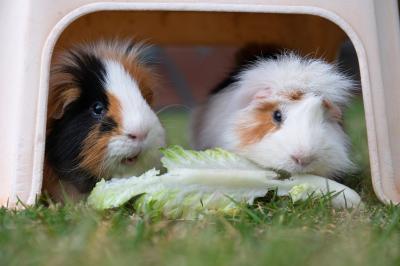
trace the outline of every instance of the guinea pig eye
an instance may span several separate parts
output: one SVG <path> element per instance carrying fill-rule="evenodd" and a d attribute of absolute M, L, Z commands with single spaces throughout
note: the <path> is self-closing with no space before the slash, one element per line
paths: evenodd
<path fill-rule="evenodd" d="M 98 117 L 102 115 L 103 115 L 104 111 L 104 107 L 103 103 L 99 102 L 95 102 L 91 107 L 92 114 L 93 116 Z"/>
<path fill-rule="evenodd" d="M 282 114 L 280 110 L 276 110 L 275 112 L 274 110 L 273 116 L 273 120 L 278 123 L 281 123 L 282 121 Z"/>

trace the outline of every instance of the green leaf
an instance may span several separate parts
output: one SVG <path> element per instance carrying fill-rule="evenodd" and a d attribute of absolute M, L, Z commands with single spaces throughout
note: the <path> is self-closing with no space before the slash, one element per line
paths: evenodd
<path fill-rule="evenodd" d="M 103 180 L 97 183 L 88 199 L 88 203 L 98 209 L 106 209 L 120 206 L 136 196 L 143 194 L 136 201 L 134 205 L 137 212 L 152 216 L 166 216 L 170 218 L 198 218 L 207 213 L 221 213 L 234 215 L 238 212 L 240 204 L 252 204 L 256 198 L 263 197 L 270 190 L 277 190 L 277 196 L 291 196 L 293 201 L 304 200 L 311 195 L 321 196 L 334 192 L 338 192 L 332 199 L 332 205 L 340 208 L 357 206 L 361 202 L 357 193 L 347 187 L 336 182 L 322 177 L 307 175 L 299 175 L 283 180 L 275 179 L 279 176 L 273 171 L 264 169 L 242 157 L 218 148 L 204 151 L 197 151 L 185 150 L 177 145 L 167 149 L 160 149 L 164 156 L 161 161 L 169 171 L 161 176 L 158 170 L 152 169 L 140 176 L 120 179 Z"/>

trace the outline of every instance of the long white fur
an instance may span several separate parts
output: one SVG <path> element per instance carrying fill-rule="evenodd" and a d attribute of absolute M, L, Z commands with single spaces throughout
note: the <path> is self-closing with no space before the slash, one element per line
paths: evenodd
<path fill-rule="evenodd" d="M 133 79 L 119 62 L 111 60 L 105 60 L 106 74 L 106 82 L 105 86 L 108 91 L 117 98 L 121 107 L 122 123 L 122 128 L 123 134 L 111 138 L 108 147 L 109 166 L 114 166 L 112 171 L 113 176 L 137 175 L 142 173 L 157 162 L 159 154 L 158 148 L 165 145 L 165 135 L 164 130 L 158 118 L 144 98 L 141 93 L 137 82 Z M 116 163 L 122 159 L 136 154 L 137 153 L 142 153 L 139 158 L 138 162 L 131 166 L 127 166 Z M 128 134 L 139 135 L 146 135 L 147 137 L 143 140 L 138 139 L 134 140 L 128 137 Z"/>
<path fill-rule="evenodd" d="M 260 59 L 239 74 L 238 81 L 232 84 L 219 93 L 213 96 L 195 111 L 192 135 L 193 146 L 197 149 L 203 149 L 213 147 L 220 147 L 243 155 L 248 158 L 265 167 L 281 169 L 294 173 L 309 173 L 318 175 L 327 176 L 347 171 L 353 167 L 348 155 L 348 140 L 340 125 L 326 118 L 326 111 L 322 103 L 323 99 L 328 100 L 342 109 L 348 102 L 353 85 L 352 81 L 338 71 L 335 66 L 318 59 L 305 59 L 293 54 L 279 55 L 277 60 L 269 59 Z M 257 101 L 278 101 L 283 114 L 284 120 L 277 130 L 266 134 L 259 142 L 244 146 L 240 142 L 237 124 L 249 121 L 249 115 Z M 291 156 L 297 154 L 316 158 L 309 166 L 301 167 L 294 162 Z M 300 101 L 290 101 L 281 94 L 295 90 L 299 90 L 306 94 Z M 253 96 L 263 90 L 267 90 L 271 92 L 267 99 L 258 99 Z"/>

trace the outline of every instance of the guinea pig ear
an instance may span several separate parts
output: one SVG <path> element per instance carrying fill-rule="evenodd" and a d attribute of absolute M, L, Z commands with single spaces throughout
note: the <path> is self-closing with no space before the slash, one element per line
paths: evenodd
<path fill-rule="evenodd" d="M 48 109 L 48 118 L 59 119 L 63 116 L 65 111 L 66 107 L 74 101 L 79 97 L 80 93 L 79 89 L 72 87 L 70 88 L 58 88 L 54 89 L 49 92 Z"/>
<path fill-rule="evenodd" d="M 267 101 L 272 95 L 272 90 L 269 88 L 265 88 L 257 91 L 252 95 L 251 96 L 250 100 L 248 103 L 248 105 L 256 106 L 261 103 Z"/>
<path fill-rule="evenodd" d="M 328 113 L 330 118 L 335 121 L 337 122 L 341 122 L 342 120 L 342 112 L 340 108 L 341 107 L 339 107 L 330 101 L 325 99 L 324 99 L 322 103 Z"/>
<path fill-rule="evenodd" d="M 251 108 L 256 108 L 261 104 L 264 102 L 268 101 L 268 100 L 272 95 L 272 91 L 271 89 L 267 87 L 268 88 L 259 89 L 256 91 L 247 91 L 239 96 L 239 101 L 238 103 L 241 108 L 248 108 L 253 109 Z"/>
<path fill-rule="evenodd" d="M 263 89 L 257 90 L 255 94 L 253 94 L 251 101 L 251 103 L 256 103 L 263 102 L 269 99 L 272 95 L 272 90 L 269 88 L 265 88 Z"/>
<path fill-rule="evenodd" d="M 265 88 L 260 90 L 259 90 L 254 94 L 253 99 L 254 100 L 256 101 L 261 100 L 261 101 L 264 100 L 268 99 L 272 94 L 272 90 L 269 88 Z"/>

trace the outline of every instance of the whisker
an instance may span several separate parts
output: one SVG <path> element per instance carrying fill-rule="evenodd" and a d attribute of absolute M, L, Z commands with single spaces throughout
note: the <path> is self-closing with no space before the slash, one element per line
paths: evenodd
<path fill-rule="evenodd" d="M 183 104 L 170 104 L 172 105 L 168 105 L 161 108 L 160 110 L 156 111 L 156 114 L 158 114 L 168 109 L 169 108 L 176 107 L 180 107 L 185 109 L 189 111 L 192 109 L 188 106 Z"/>

